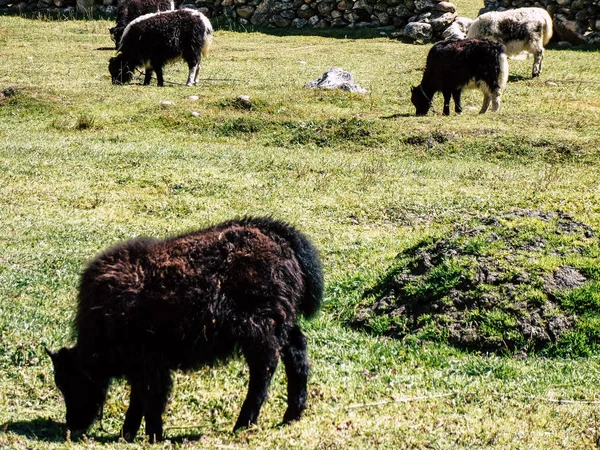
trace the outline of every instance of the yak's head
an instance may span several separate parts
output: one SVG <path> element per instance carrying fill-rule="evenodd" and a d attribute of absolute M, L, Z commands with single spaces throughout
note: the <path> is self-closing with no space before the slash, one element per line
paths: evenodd
<path fill-rule="evenodd" d="M 109 28 L 109 31 L 111 38 L 115 43 L 118 49 L 118 45 L 122 36 L 124 29 L 124 27 L 120 26 L 114 26 L 116 27 Z"/>
<path fill-rule="evenodd" d="M 113 84 L 123 84 L 127 83 L 131 81 L 133 77 L 133 67 L 131 67 L 123 57 L 121 53 L 109 60 L 109 70 Z"/>
<path fill-rule="evenodd" d="M 65 400 L 66 408 L 66 420 L 68 428 L 73 431 L 86 431 L 97 418 L 101 417 L 103 405 L 107 394 L 108 380 L 103 380 L 86 371 L 82 366 L 74 349 L 63 348 L 56 352 L 46 351 L 52 360 L 54 368 L 54 379 Z"/>
<path fill-rule="evenodd" d="M 427 114 L 431 106 L 431 101 L 428 99 L 421 86 L 416 87 L 411 87 L 411 103 L 415 106 L 416 110 L 416 116 L 422 116 Z"/>

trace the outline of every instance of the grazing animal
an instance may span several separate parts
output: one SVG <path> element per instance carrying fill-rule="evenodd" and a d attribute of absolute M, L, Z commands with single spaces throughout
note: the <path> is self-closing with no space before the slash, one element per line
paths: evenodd
<path fill-rule="evenodd" d="M 525 51 L 534 55 L 534 61 L 532 73 L 532 78 L 541 75 L 544 49 L 552 37 L 553 31 L 552 19 L 545 9 L 534 7 L 528 7 L 510 10 L 490 12 L 483 14 L 475 19 L 469 28 L 467 38 L 487 38 L 506 45 L 508 57 Z"/>
<path fill-rule="evenodd" d="M 505 88 L 508 76 L 508 66 L 505 46 L 485 39 L 449 40 L 437 42 L 430 50 L 421 84 L 416 87 L 411 87 L 411 100 L 416 109 L 416 115 L 425 115 L 431 108 L 435 92 L 442 91 L 444 98 L 443 115 L 450 115 L 450 99 L 453 98 L 455 103 L 455 113 L 462 113 L 461 96 L 463 88 L 478 88 L 483 92 L 484 100 L 480 113 L 486 113 L 491 100 L 492 106 L 492 111 L 497 111 L 500 103 L 501 91 Z"/>
<path fill-rule="evenodd" d="M 299 317 L 313 317 L 321 305 L 323 290 L 322 271 L 317 251 L 305 236 L 291 226 L 269 218 L 245 218 L 228 222 L 166 240 L 136 239 L 117 246 L 93 259 L 82 274 L 75 323 L 77 345 L 54 352 L 47 351 L 53 361 L 55 382 L 65 399 L 67 426 L 73 430 L 85 430 L 101 415 L 110 380 L 115 377 L 125 377 L 131 386 L 130 402 L 121 434 L 128 442 L 135 438 L 143 416 L 146 422 L 146 431 L 152 442 L 163 438 L 162 417 L 171 387 L 171 370 L 189 370 L 226 359 L 240 349 L 249 366 L 248 392 L 233 430 L 255 424 L 280 356 L 284 364 L 287 376 L 288 407 L 282 420 L 286 423 L 300 418 L 306 404 L 308 365 L 305 338 L 298 325 Z"/>
<path fill-rule="evenodd" d="M 131 81 L 134 69 L 141 66 L 146 66 L 144 85 L 149 85 L 154 70 L 156 73 L 158 86 L 163 86 L 164 82 L 162 69 L 167 62 L 181 57 L 187 62 L 189 69 L 188 86 L 195 85 L 198 79 L 201 56 L 205 56 L 212 42 L 212 27 L 209 20 L 200 12 L 189 9 L 183 9 L 142 15 L 127 25 L 123 33 L 119 46 L 117 56 L 110 59 L 109 68 L 113 84 L 121 84 Z"/>
<path fill-rule="evenodd" d="M 123 0 L 118 3 L 117 12 L 116 26 L 109 30 L 117 48 L 118 48 L 123 32 L 127 25 L 136 18 L 146 14 L 162 11 L 173 10 L 175 9 L 173 0 Z"/>

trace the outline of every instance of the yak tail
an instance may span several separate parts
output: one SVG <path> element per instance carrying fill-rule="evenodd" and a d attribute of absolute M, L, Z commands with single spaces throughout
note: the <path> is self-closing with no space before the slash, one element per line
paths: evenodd
<path fill-rule="evenodd" d="M 499 65 L 498 84 L 501 89 L 505 89 L 508 80 L 509 72 L 508 62 L 506 52 L 499 53 Z"/>
<path fill-rule="evenodd" d="M 256 227 L 268 234 L 273 233 L 279 236 L 289 243 L 296 255 L 303 273 L 303 279 L 305 286 L 305 292 L 299 309 L 302 315 L 306 318 L 314 317 L 320 308 L 322 304 L 324 285 L 322 269 L 319 255 L 317 250 L 307 237 L 292 226 L 268 217 L 258 218 L 247 217 L 238 221 L 243 225 L 248 225 Z"/>
<path fill-rule="evenodd" d="M 543 36 L 543 45 L 546 46 L 552 37 L 553 35 L 553 23 L 552 19 L 548 13 L 546 12 L 544 15 Z"/>
<path fill-rule="evenodd" d="M 301 306 L 301 310 L 304 317 L 309 318 L 314 317 L 320 308 L 322 303 L 324 284 L 322 269 L 318 252 L 308 238 L 298 231 L 289 226 L 290 233 L 286 238 L 294 250 L 298 258 L 304 275 L 305 289 L 305 294 Z"/>
<path fill-rule="evenodd" d="M 212 43 L 213 35 L 213 29 L 210 20 L 204 15 L 200 13 L 204 25 L 204 29 L 203 42 L 201 49 L 201 54 L 204 58 L 206 56 Z"/>

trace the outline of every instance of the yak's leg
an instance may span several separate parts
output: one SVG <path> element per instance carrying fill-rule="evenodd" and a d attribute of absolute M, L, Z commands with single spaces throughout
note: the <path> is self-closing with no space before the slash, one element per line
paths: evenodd
<path fill-rule="evenodd" d="M 267 341 L 266 343 L 249 342 L 243 347 L 243 351 L 248 364 L 250 373 L 247 396 L 242 406 L 240 414 L 234 427 L 234 431 L 240 428 L 247 427 L 256 423 L 260 412 L 261 407 L 267 395 L 267 391 L 278 363 L 279 353 L 277 346 L 272 342 Z"/>
<path fill-rule="evenodd" d="M 145 85 L 149 85 L 152 77 L 153 72 L 152 68 L 146 68 L 144 80 L 143 84 Z"/>
<path fill-rule="evenodd" d="M 532 78 L 534 78 L 540 75 L 542 71 L 542 63 L 544 54 L 544 50 L 543 47 L 536 50 L 534 54 L 534 61 L 532 73 Z"/>
<path fill-rule="evenodd" d="M 199 79 L 200 61 L 200 59 L 196 65 L 196 70 L 194 80 L 194 85 L 197 85 L 197 83 Z"/>
<path fill-rule="evenodd" d="M 307 384 L 309 369 L 306 348 L 306 339 L 297 325 L 289 333 L 287 344 L 282 347 L 282 358 L 286 371 L 288 386 L 287 385 L 288 399 L 288 406 L 282 422 L 287 423 L 299 419 L 306 406 L 307 388 Z"/>
<path fill-rule="evenodd" d="M 443 114 L 444 115 L 448 116 L 450 113 L 450 103 L 452 92 L 453 91 L 449 91 L 445 90 L 443 92 L 444 101 Z"/>
<path fill-rule="evenodd" d="M 462 89 L 457 89 L 452 93 L 452 97 L 455 103 L 455 111 L 458 115 L 462 113 L 462 109 L 461 100 Z"/>
<path fill-rule="evenodd" d="M 155 65 L 155 69 L 157 77 L 157 83 L 159 87 L 163 87 L 164 85 L 163 73 L 161 65 L 157 65 L 156 67 Z"/>
<path fill-rule="evenodd" d="M 169 370 L 164 368 L 152 368 L 147 371 L 145 375 L 145 386 L 144 413 L 146 424 L 146 433 L 149 437 L 151 443 L 163 440 L 162 418 L 168 399 L 172 384 L 171 376 Z"/>
<path fill-rule="evenodd" d="M 186 85 L 188 86 L 192 86 L 194 83 L 195 73 L 197 69 L 198 68 L 194 66 L 189 68 L 189 72 L 188 79 Z"/>
<path fill-rule="evenodd" d="M 479 113 L 482 114 L 486 112 L 490 104 L 490 99 L 491 101 L 490 95 L 488 91 L 484 91 L 483 93 L 484 97 L 483 102 L 481 109 Z"/>
<path fill-rule="evenodd" d="M 184 59 L 188 64 L 189 74 L 187 82 L 187 86 L 191 86 L 196 84 L 198 76 L 199 69 L 200 59 L 199 55 L 191 53 L 191 54 L 186 53 L 182 55 Z"/>
<path fill-rule="evenodd" d="M 187 82 L 187 86 L 189 86 L 196 85 L 198 77 L 199 71 L 199 64 L 194 65 L 196 66 L 190 66 L 189 69 L 189 74 Z"/>
<path fill-rule="evenodd" d="M 134 440 L 140 427 L 144 411 L 144 402 L 143 381 L 131 381 L 130 403 L 127 411 L 125 421 L 121 431 L 121 435 L 126 441 L 130 442 Z"/>
<path fill-rule="evenodd" d="M 500 91 L 495 93 L 492 93 L 491 98 L 492 108 L 492 112 L 495 112 L 499 110 L 501 95 Z"/>

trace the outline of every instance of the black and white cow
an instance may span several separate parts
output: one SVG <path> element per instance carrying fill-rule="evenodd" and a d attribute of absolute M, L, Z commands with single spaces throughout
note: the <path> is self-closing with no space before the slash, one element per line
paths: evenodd
<path fill-rule="evenodd" d="M 552 19 L 545 9 L 533 7 L 529 7 L 503 11 L 496 11 L 483 14 L 475 19 L 469 28 L 467 38 L 487 38 L 506 45 L 508 57 L 525 51 L 535 56 L 532 73 L 532 78 L 541 75 L 544 49 L 552 37 L 553 29 Z"/>
<path fill-rule="evenodd" d="M 491 101 L 493 111 L 499 110 L 501 91 L 505 88 L 508 77 L 508 66 L 505 46 L 501 44 L 485 39 L 448 40 L 435 43 L 428 54 L 425 71 L 420 85 L 411 88 L 411 100 L 416 109 L 416 115 L 426 115 L 432 105 L 434 94 L 441 91 L 444 97 L 444 104 L 443 115 L 450 115 L 450 99 L 453 98 L 455 103 L 455 113 L 462 113 L 461 96 L 463 88 L 476 88 L 481 90 L 485 96 L 480 113 L 486 113 Z"/>

